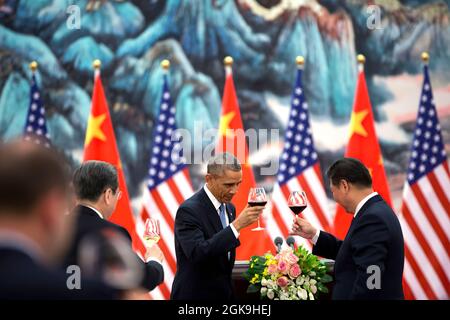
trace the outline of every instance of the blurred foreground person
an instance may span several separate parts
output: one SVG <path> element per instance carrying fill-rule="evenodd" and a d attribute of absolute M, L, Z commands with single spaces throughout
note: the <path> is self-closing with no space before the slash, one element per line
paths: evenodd
<path fill-rule="evenodd" d="M 72 234 L 74 216 L 67 215 L 73 197 L 70 188 L 70 178 L 67 165 L 58 155 L 51 150 L 37 145 L 21 141 L 18 141 L 0 145 L 0 299 L 112 299 L 117 297 L 117 291 L 99 282 L 79 279 L 72 282 L 69 278 L 71 274 L 54 270 L 55 266 L 60 257 L 65 253 Z M 78 281 L 80 290 L 70 285 Z"/>

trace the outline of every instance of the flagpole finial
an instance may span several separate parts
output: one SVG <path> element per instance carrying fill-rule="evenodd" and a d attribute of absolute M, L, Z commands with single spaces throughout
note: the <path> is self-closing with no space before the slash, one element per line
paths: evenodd
<path fill-rule="evenodd" d="M 364 65 L 366 61 L 366 59 L 364 55 L 360 54 L 359 55 L 358 53 L 357 58 L 358 63 Z"/>
<path fill-rule="evenodd" d="M 422 52 L 421 57 L 422 61 L 426 64 L 427 64 L 429 60 L 429 56 L 428 52 Z"/>
<path fill-rule="evenodd" d="M 296 59 L 296 63 L 298 67 L 302 67 L 304 64 L 305 60 L 303 56 L 297 56 Z"/>
<path fill-rule="evenodd" d="M 228 56 L 224 58 L 224 65 L 227 66 L 231 67 L 233 63 L 233 58 L 230 56 Z"/>
<path fill-rule="evenodd" d="M 93 67 L 95 70 L 99 70 L 101 66 L 101 60 L 97 59 L 96 58 L 93 62 Z"/>
<path fill-rule="evenodd" d="M 36 61 L 32 61 L 29 65 L 29 69 L 30 68 L 32 72 L 35 72 L 36 71 L 38 67 L 38 63 Z"/>
<path fill-rule="evenodd" d="M 161 63 L 161 67 L 165 70 L 167 71 L 170 67 L 170 61 L 166 59 L 164 59 Z"/>

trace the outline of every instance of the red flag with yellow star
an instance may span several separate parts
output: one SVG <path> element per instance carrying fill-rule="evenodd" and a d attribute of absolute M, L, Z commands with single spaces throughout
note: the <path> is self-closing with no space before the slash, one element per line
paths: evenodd
<path fill-rule="evenodd" d="M 359 74 L 353 110 L 350 122 L 350 135 L 345 156 L 359 159 L 369 170 L 372 176 L 373 185 L 374 191 L 378 192 L 387 203 L 392 206 L 390 194 L 382 160 L 382 156 L 375 129 L 373 114 L 363 70 L 360 70 Z M 352 219 L 353 215 L 346 212 L 342 206 L 338 205 L 334 222 L 334 230 L 337 237 L 343 239 L 346 235 Z"/>
<path fill-rule="evenodd" d="M 91 112 L 89 118 L 86 133 L 84 151 L 84 161 L 93 160 L 105 161 L 115 166 L 118 172 L 119 184 L 119 188 L 122 192 L 122 196 L 119 200 L 115 211 L 109 220 L 126 228 L 132 238 L 134 250 L 144 253 L 144 247 L 135 230 L 135 222 L 130 205 L 128 193 L 125 178 L 121 164 L 120 157 L 115 137 L 108 106 L 99 73 L 96 73 L 95 78 L 91 108 Z"/>
<path fill-rule="evenodd" d="M 220 120 L 218 144 L 216 148 L 216 152 L 227 152 L 231 153 L 238 158 L 241 163 L 243 176 L 241 184 L 237 193 L 233 198 L 232 202 L 235 206 L 237 215 L 246 207 L 250 188 L 256 185 L 252 168 L 248 160 L 248 150 L 239 107 L 231 71 L 231 67 L 227 67 L 227 72 L 222 104 L 222 112 Z M 239 237 L 241 244 L 237 249 L 236 256 L 237 260 L 247 260 L 254 255 L 262 255 L 273 248 L 273 244 L 265 230 L 259 231 L 250 230 L 258 226 L 256 222 L 254 224 L 241 230 Z M 262 216 L 260 222 L 261 227 L 265 227 Z"/>

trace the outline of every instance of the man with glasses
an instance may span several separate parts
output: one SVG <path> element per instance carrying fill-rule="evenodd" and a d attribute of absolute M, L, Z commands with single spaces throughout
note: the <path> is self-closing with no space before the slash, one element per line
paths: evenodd
<path fill-rule="evenodd" d="M 122 195 L 119 187 L 117 171 L 115 167 L 108 163 L 100 161 L 87 161 L 80 166 L 75 172 L 73 178 L 73 185 L 77 200 L 77 205 L 73 213 L 78 215 L 74 242 L 66 260 L 66 266 L 71 265 L 77 265 L 81 263 L 80 259 L 83 247 L 82 244 L 88 242 L 88 245 L 95 249 L 94 244 L 89 242 L 89 240 L 105 244 L 104 240 L 117 243 L 114 239 L 118 235 L 123 237 L 127 241 L 126 256 L 134 258 L 141 264 L 144 271 L 140 286 L 149 290 L 153 289 L 163 281 L 164 277 L 163 269 L 161 263 L 164 257 L 162 251 L 156 244 L 148 247 L 145 256 L 146 263 L 142 262 L 132 250 L 131 243 L 131 237 L 126 229 L 109 221 L 108 220 L 115 210 L 116 206 Z M 106 261 L 98 261 L 98 264 L 106 264 L 116 263 L 117 255 L 113 251 L 111 254 L 105 253 L 103 249 L 98 249 L 96 255 L 91 259 L 104 260 Z M 87 255 L 89 258 L 89 249 L 87 249 Z M 105 274 L 99 276 L 105 277 Z"/>

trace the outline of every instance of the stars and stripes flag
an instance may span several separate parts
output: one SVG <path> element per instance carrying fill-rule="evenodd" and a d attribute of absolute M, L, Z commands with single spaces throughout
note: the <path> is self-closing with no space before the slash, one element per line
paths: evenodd
<path fill-rule="evenodd" d="M 322 230 L 329 231 L 332 224 L 332 218 L 329 213 L 328 206 L 328 202 L 324 187 L 323 180 L 317 153 L 315 149 L 309 120 L 308 107 L 305 97 L 302 85 L 302 69 L 300 65 L 297 74 L 295 86 L 292 97 L 288 124 L 284 142 L 284 149 L 281 156 L 277 181 L 272 194 L 272 213 L 269 217 L 266 226 L 272 238 L 280 235 L 287 237 L 292 225 L 294 215 L 288 206 L 288 200 L 290 192 L 301 190 L 305 191 L 308 199 L 308 207 L 300 214 L 311 223 Z M 310 247 L 309 242 L 301 238 L 297 240 L 307 247 Z"/>
<path fill-rule="evenodd" d="M 152 153 L 150 160 L 147 184 L 143 198 L 143 207 L 137 222 L 137 230 L 140 236 L 144 235 L 145 221 L 150 217 L 160 221 L 160 239 L 158 243 L 165 256 L 163 264 L 165 276 L 163 283 L 151 292 L 152 298 L 157 299 L 169 299 L 173 280 L 176 272 L 176 257 L 174 243 L 174 223 L 177 209 L 184 200 L 192 196 L 193 192 L 187 167 L 181 151 L 180 143 L 172 139 L 172 134 L 176 130 L 175 117 L 176 107 L 172 105 L 168 83 L 167 74 L 164 74 L 163 85 L 163 90 L 159 113 L 154 131 Z"/>
<path fill-rule="evenodd" d="M 24 139 L 28 141 L 32 141 L 38 144 L 43 144 L 48 147 L 50 146 L 50 136 L 48 132 L 46 123 L 45 110 L 39 89 L 36 80 L 35 74 L 33 72 L 32 78 L 30 94 L 30 103 L 28 111 L 25 125 L 24 130 Z"/>
<path fill-rule="evenodd" d="M 450 299 L 450 278 L 448 270 L 450 263 L 449 255 L 450 249 L 450 173 L 439 122 L 433 98 L 432 90 L 427 65 L 425 65 L 423 85 L 417 118 L 406 181 L 404 186 L 400 220 L 404 237 L 405 245 L 404 287 L 406 299 Z"/>

